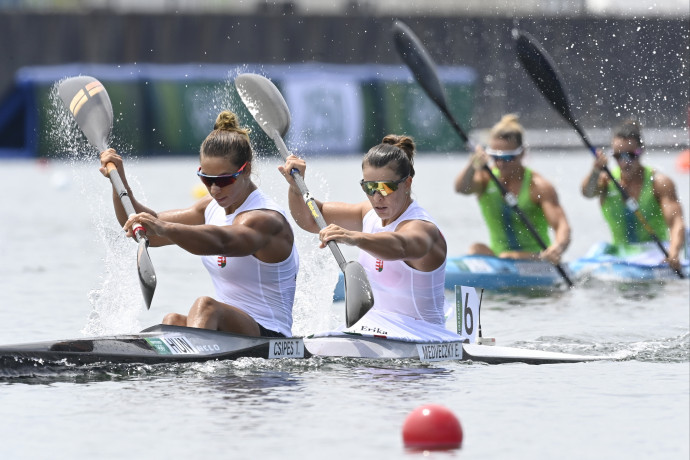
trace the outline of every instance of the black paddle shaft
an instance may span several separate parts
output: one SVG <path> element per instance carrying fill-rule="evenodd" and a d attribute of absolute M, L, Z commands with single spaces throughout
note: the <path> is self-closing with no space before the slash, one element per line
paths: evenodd
<path fill-rule="evenodd" d="M 571 111 L 571 105 L 568 98 L 555 64 L 546 50 L 540 45 L 536 39 L 526 32 L 514 29 L 512 33 L 516 46 L 517 56 L 523 67 L 542 94 L 556 110 L 576 131 L 590 152 L 596 157 L 597 153 Z M 639 209 L 639 204 L 623 187 L 614 177 L 608 167 L 604 165 L 602 169 L 613 183 L 620 193 L 626 207 L 629 211 L 633 213 L 665 256 L 669 256 L 668 252 L 644 216 Z M 674 270 L 680 278 L 684 278 L 683 273 L 679 270 Z"/>
<path fill-rule="evenodd" d="M 435 65 L 426 49 L 419 39 L 405 23 L 396 20 L 393 26 L 393 38 L 398 53 L 411 71 L 417 81 L 431 99 L 438 107 L 453 127 L 456 132 L 464 142 L 469 151 L 474 151 L 474 147 L 468 136 L 459 124 L 449 109 L 444 89 L 437 74 Z M 518 206 L 517 198 L 507 190 L 493 172 L 489 166 L 485 164 L 484 168 L 499 189 L 504 200 L 508 205 L 518 216 L 543 250 L 547 248 L 547 246 L 523 211 Z M 574 285 L 563 268 L 560 264 L 553 264 L 570 288 Z"/>

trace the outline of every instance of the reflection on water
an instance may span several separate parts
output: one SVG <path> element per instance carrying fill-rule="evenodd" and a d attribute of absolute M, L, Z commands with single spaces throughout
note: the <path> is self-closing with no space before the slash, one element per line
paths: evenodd
<path fill-rule="evenodd" d="M 626 299 L 637 300 L 651 300 L 661 296 L 667 295 L 669 286 L 680 285 L 684 283 L 687 288 L 687 282 L 682 280 L 656 280 L 631 282 L 611 281 L 606 281 L 594 278 L 586 278 L 579 283 L 582 288 L 594 290 L 608 290 L 610 295 L 615 293 Z"/>

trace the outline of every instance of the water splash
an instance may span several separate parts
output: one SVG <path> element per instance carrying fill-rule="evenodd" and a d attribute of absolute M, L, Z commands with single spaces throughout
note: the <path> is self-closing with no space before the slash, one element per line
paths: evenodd
<path fill-rule="evenodd" d="M 101 277 L 101 286 L 94 289 L 88 294 L 88 301 L 92 308 L 82 333 L 91 336 L 122 333 L 137 331 L 141 328 L 137 318 L 142 310 L 143 303 L 137 277 L 136 258 L 136 245 L 123 234 L 115 218 L 110 201 L 110 183 L 98 173 L 99 162 L 97 149 L 90 145 L 63 104 L 57 93 L 58 81 L 53 85 L 49 97 L 50 105 L 45 108 L 50 123 L 47 137 L 53 156 L 67 160 L 72 169 L 73 181 L 78 187 L 84 202 L 73 205 L 88 207 L 91 218 L 91 227 L 84 230 L 83 237 L 96 239 L 98 248 L 103 248 L 105 252 L 102 266 L 104 271 Z M 131 148 L 119 145 L 117 150 L 126 155 Z M 135 185 L 137 181 L 130 177 L 129 182 Z M 133 162 L 130 154 L 129 163 Z"/>

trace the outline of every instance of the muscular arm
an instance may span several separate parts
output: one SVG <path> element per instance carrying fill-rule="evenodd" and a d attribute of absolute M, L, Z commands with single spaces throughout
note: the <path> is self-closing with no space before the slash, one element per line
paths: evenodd
<path fill-rule="evenodd" d="M 339 202 L 322 202 L 315 200 L 317 206 L 327 224 L 334 224 L 352 230 L 361 230 L 363 217 L 371 207 L 368 201 L 354 204 Z M 318 233 L 320 230 L 310 210 L 299 191 L 293 191 L 292 188 L 289 192 L 289 207 L 292 215 L 298 225 L 303 229 L 312 233 Z"/>
<path fill-rule="evenodd" d="M 400 224 L 394 232 L 365 233 L 358 231 L 351 231 L 335 225 L 330 225 L 320 232 L 320 238 L 323 245 L 332 240 L 357 247 L 382 260 L 404 260 L 412 267 L 422 271 L 430 271 L 440 266 L 445 258 L 446 254 L 446 243 L 437 227 L 430 222 L 419 220 L 410 220 Z"/>
<path fill-rule="evenodd" d="M 542 257 L 556 263 L 560 260 L 561 255 L 565 252 L 570 243 L 571 230 L 564 211 L 559 202 L 558 196 L 553 186 L 539 175 L 535 175 L 534 182 L 531 193 L 533 200 L 540 204 L 549 225 L 554 231 L 554 243 L 542 252 Z"/>
<path fill-rule="evenodd" d="M 670 242 L 669 251 L 669 259 L 675 259 L 675 261 L 669 261 L 672 265 L 678 261 L 679 255 L 685 243 L 685 232 L 682 211 L 682 207 L 678 199 L 674 183 L 669 177 L 659 173 L 655 173 L 654 178 L 654 193 L 660 204 L 664 218 L 669 229 Z"/>
<path fill-rule="evenodd" d="M 489 180 L 488 173 L 482 169 L 487 161 L 487 155 L 478 145 L 477 149 L 468 162 L 455 179 L 455 189 L 456 193 L 467 194 L 479 194 L 484 191 Z"/>
<path fill-rule="evenodd" d="M 304 160 L 291 154 L 283 165 L 277 168 L 289 184 L 288 199 L 290 211 L 297 224 L 303 229 L 312 233 L 318 233 L 320 229 L 296 182 L 290 172 L 297 170 L 301 176 L 305 178 L 306 164 Z M 311 204 L 317 206 L 327 224 L 335 224 L 351 230 L 361 230 L 363 216 L 372 208 L 368 201 L 356 204 L 352 204 L 337 202 L 322 202 L 315 200 Z"/>
<path fill-rule="evenodd" d="M 198 226 L 204 224 L 204 211 L 211 200 L 211 196 L 206 196 L 200 199 L 189 208 L 165 211 L 158 213 L 148 213 L 153 217 L 163 222 L 174 224 L 181 224 L 189 226 Z M 153 232 L 147 231 L 147 235 L 151 246 L 158 247 L 167 245 L 176 244 L 175 242 L 165 236 Z M 141 212 L 146 213 L 146 211 Z"/>
<path fill-rule="evenodd" d="M 268 210 L 253 210 L 238 215 L 233 224 L 225 226 L 190 224 L 177 221 L 166 221 L 155 218 L 148 214 L 139 214 L 134 218 L 146 227 L 147 231 L 170 244 L 175 244 L 193 254 L 198 255 L 223 255 L 233 257 L 238 257 L 256 254 L 263 249 L 274 243 L 274 238 L 283 231 L 287 224 L 283 217 L 277 212 Z M 281 242 L 292 244 L 291 232 L 289 232 L 290 238 L 284 238 L 280 241 L 275 242 L 277 246 Z M 283 256 L 276 260 L 284 260 Z"/>
<path fill-rule="evenodd" d="M 583 181 L 581 187 L 581 191 L 584 197 L 588 198 L 592 198 L 596 196 L 601 196 L 606 192 L 608 181 L 608 175 L 601 170 L 607 165 L 607 158 L 602 151 L 597 151 L 597 156 L 594 162 L 592 169 L 587 177 Z"/>
<path fill-rule="evenodd" d="M 125 210 L 120 197 L 113 186 L 113 192 L 112 196 L 116 217 L 121 226 L 125 224 L 129 216 Z M 136 213 L 148 213 L 157 216 L 157 213 L 153 210 L 145 206 L 137 201 L 132 192 L 130 187 L 125 183 L 126 190 Z"/>
<path fill-rule="evenodd" d="M 114 149 L 110 148 L 100 153 L 101 165 L 99 169 L 104 176 L 109 177 L 108 165 L 112 163 L 115 167 L 127 194 L 133 206 L 135 213 L 147 213 L 156 216 L 156 212 L 140 203 L 136 199 L 128 183 L 125 172 L 122 158 Z M 112 184 L 113 191 L 112 196 L 116 217 L 120 225 L 124 225 L 129 216 L 123 206 L 121 198 L 115 188 L 115 184 Z"/>

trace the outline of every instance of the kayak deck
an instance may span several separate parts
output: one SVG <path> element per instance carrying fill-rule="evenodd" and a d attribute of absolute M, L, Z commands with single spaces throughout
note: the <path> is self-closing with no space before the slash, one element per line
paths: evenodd
<path fill-rule="evenodd" d="M 451 360 L 460 361 L 473 361 L 494 364 L 521 362 L 531 364 L 565 363 L 584 362 L 609 358 L 597 356 L 591 356 L 465 343 L 458 337 L 458 341 L 430 342 L 416 342 L 387 338 L 350 335 L 279 338 L 251 337 L 223 332 L 175 326 L 155 325 L 137 334 L 97 337 L 0 346 L 0 368 L 15 368 L 24 365 L 63 364 L 82 365 L 98 363 L 119 364 L 149 364 L 199 362 L 214 360 L 233 360 L 244 357 L 269 359 L 284 358 L 334 357 L 348 358 L 417 360 L 427 362 Z"/>

